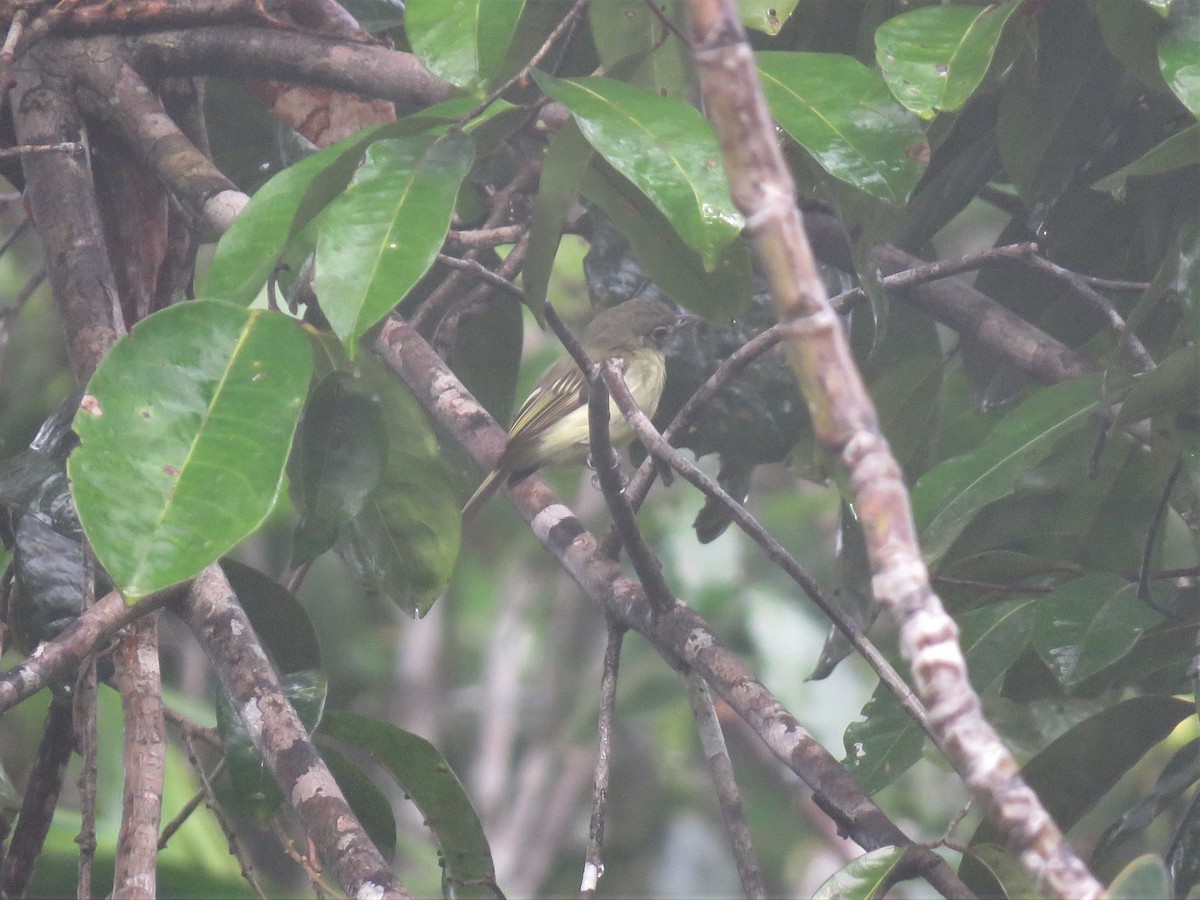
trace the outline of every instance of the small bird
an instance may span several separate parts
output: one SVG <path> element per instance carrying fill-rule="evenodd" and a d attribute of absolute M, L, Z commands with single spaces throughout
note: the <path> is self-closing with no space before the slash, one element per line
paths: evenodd
<path fill-rule="evenodd" d="M 464 519 L 474 514 L 503 483 L 513 485 L 543 466 L 561 466 L 585 461 L 589 451 L 588 378 L 568 355 L 548 366 L 519 410 L 509 430 L 507 444 L 494 470 L 487 476 L 462 509 Z M 616 357 L 632 396 L 645 413 L 652 416 L 662 394 L 666 369 L 662 348 L 681 316 L 670 304 L 658 299 L 640 296 L 598 313 L 586 328 L 580 341 L 589 358 L 596 363 Z M 614 403 L 610 401 L 610 437 L 614 447 L 630 443 L 634 434 Z"/>

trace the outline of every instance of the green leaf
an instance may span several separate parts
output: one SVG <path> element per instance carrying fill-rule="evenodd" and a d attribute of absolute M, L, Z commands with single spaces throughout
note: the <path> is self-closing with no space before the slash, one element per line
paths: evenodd
<path fill-rule="evenodd" d="M 1163 768 L 1152 790 L 1108 827 L 1097 843 L 1092 855 L 1092 866 L 1107 856 L 1124 839 L 1143 831 L 1172 803 L 1200 779 L 1200 739 L 1193 739 L 1177 751 Z"/>
<path fill-rule="evenodd" d="M 942 462 L 921 476 L 912 492 L 913 511 L 924 556 L 931 567 L 942 557 L 969 522 L 987 505 L 1011 493 L 1018 478 L 1045 457 L 1062 439 L 1087 424 L 1100 403 L 1101 376 L 1086 376 L 1039 390 L 1001 420 L 975 451 Z"/>
<path fill-rule="evenodd" d="M 891 92 L 901 104 L 924 119 L 932 119 L 936 113 L 961 109 L 985 77 L 1008 19 L 1020 6 L 1023 0 L 1010 0 L 1005 4 L 980 9 L 968 6 L 944 5 L 923 7 L 897 16 L 882 24 L 875 32 L 876 60 Z"/>
<path fill-rule="evenodd" d="M 799 0 L 738 0 L 737 4 L 742 22 L 745 27 L 763 32 L 771 36 L 777 35 L 797 7 Z"/>
<path fill-rule="evenodd" d="M 731 200 L 715 135 L 700 112 L 685 103 L 640 90 L 628 84 L 605 78 L 558 79 L 535 71 L 539 86 L 551 97 L 567 106 L 590 144 L 660 210 L 687 246 L 699 254 L 706 271 L 714 270 L 724 250 L 739 236 L 744 223 Z"/>
<path fill-rule="evenodd" d="M 1200 338 L 1200 224 L 1194 223 L 1181 229 L 1179 237 L 1178 264 L 1174 279 L 1175 290 L 1184 309 L 1191 327 L 1191 333 L 1193 340 Z M 1200 143 L 1200 129 L 1196 140 Z"/>
<path fill-rule="evenodd" d="M 373 143 L 352 185 L 331 204 L 322 221 L 317 243 L 314 286 L 324 314 L 352 357 L 364 332 L 383 318 L 431 268 L 447 232 L 460 186 L 473 161 L 474 149 L 471 139 L 457 132 L 438 139 L 426 136 Z"/>
<path fill-rule="evenodd" d="M 308 227 L 348 185 L 359 166 L 365 148 L 379 139 L 410 137 L 428 132 L 440 133 L 461 116 L 468 114 L 477 102 L 471 98 L 457 98 L 400 119 L 362 131 L 282 171 L 260 188 L 218 242 L 201 295 L 245 305 L 252 303 L 272 273 L 289 242 L 299 237 Z M 497 103 L 473 126 L 510 107 Z M 300 255 L 307 255 L 307 246 Z"/>
<path fill-rule="evenodd" d="M 1174 896 L 1171 877 L 1161 857 L 1155 854 L 1150 853 L 1139 856 L 1129 863 L 1113 880 L 1106 895 L 1112 900 L 1171 900 Z"/>
<path fill-rule="evenodd" d="M 331 712 L 324 719 L 320 732 L 367 754 L 390 774 L 421 812 L 440 848 L 444 888 L 458 898 L 473 897 L 495 898 L 498 894 L 490 849 L 477 816 L 462 786 L 441 754 L 424 739 L 384 722 L 348 713 Z"/>
<path fill-rule="evenodd" d="M 828 879 L 813 895 L 814 900 L 871 900 L 876 897 L 890 884 L 893 873 L 906 854 L 906 848 L 886 846 L 868 852 L 853 860 Z"/>
<path fill-rule="evenodd" d="M 379 401 L 355 386 L 353 376 L 341 371 L 331 373 L 313 390 L 301 421 L 289 466 L 293 499 L 301 514 L 293 537 L 292 566 L 308 563 L 332 547 L 337 540 L 339 528 L 360 512 L 369 495 L 378 486 L 387 458 L 387 438 Z"/>
<path fill-rule="evenodd" d="M 1195 713 L 1193 705 L 1187 701 L 1168 696 L 1142 696 L 1123 701 L 1091 717 L 1067 731 L 1022 767 L 1022 775 L 1031 789 L 1035 791 L 1058 826 L 1066 833 L 1140 760 L 1157 744 L 1168 736 L 1183 719 Z M 999 843 L 1001 837 L 993 826 L 984 822 L 971 838 L 970 845 Z M 971 874 L 971 861 L 965 859 L 959 873 L 971 888 L 977 887 L 976 876 Z"/>
<path fill-rule="evenodd" d="M 320 753 L 338 784 L 351 808 L 366 831 L 371 841 L 389 862 L 394 858 L 396 839 L 396 823 L 389 800 L 359 766 L 326 742 L 322 742 Z"/>
<path fill-rule="evenodd" d="M 881 77 L 853 58 L 838 54 L 779 52 L 761 52 L 755 55 L 763 85 L 774 118 L 788 135 L 810 153 L 825 172 L 892 206 L 903 206 L 923 174 L 929 149 L 918 119 L 894 101 Z"/>
<path fill-rule="evenodd" d="M 896 459 L 912 478 L 913 464 L 934 437 L 928 424 L 937 413 L 937 401 L 942 389 L 943 361 L 938 358 L 926 356 L 912 356 L 889 368 L 870 384 L 870 389 L 879 417 L 881 429 Z"/>
<path fill-rule="evenodd" d="M 514 32 L 525 0 L 410 0 L 406 5 L 405 18 L 406 33 L 414 52 L 428 69 L 442 79 L 458 86 L 472 90 L 480 89 L 497 71 Z"/>
<path fill-rule="evenodd" d="M 1043 895 L 1037 891 L 1017 859 L 1000 846 L 993 844 L 978 844 L 970 846 L 968 853 L 977 862 L 984 867 L 1002 891 L 1002 896 L 1006 898 L 1024 898 L 1024 900 L 1042 900 Z M 980 896 L 992 896 L 991 891 Z"/>
<path fill-rule="evenodd" d="M 1137 585 L 1116 575 L 1092 573 L 1059 586 L 1042 599 L 1031 639 L 1040 656 L 1063 685 L 1070 688 L 1127 655 L 1144 631 L 1160 622 L 1163 618 L 1137 597 Z"/>
<path fill-rule="evenodd" d="M 900 706 L 892 694 L 880 684 L 862 711 L 864 721 L 850 723 L 843 737 L 847 752 L 846 765 L 865 790 L 872 795 L 887 786 L 919 759 L 925 740 L 925 734 Z M 978 693 L 984 693 L 1000 680 L 1022 653 L 1028 642 L 1029 634 L 1036 612 L 1037 600 L 1023 599 L 993 604 L 970 611 L 957 617 L 960 633 L 960 644 L 967 662 L 972 684 Z"/>
<path fill-rule="evenodd" d="M 167 308 L 138 323 L 105 357 L 89 384 L 86 402 L 73 423 L 81 443 L 67 464 L 79 517 L 98 559 L 130 602 L 195 575 L 259 527 L 277 498 L 312 365 L 308 342 L 297 322 L 279 313 L 247 310 L 217 301 L 192 301 Z"/>
<path fill-rule="evenodd" d="M 652 281 L 675 302 L 710 320 L 726 322 L 746 309 L 751 301 L 752 266 L 744 244 L 738 240 L 727 247 L 711 272 L 707 271 L 698 254 L 688 247 L 656 208 L 627 180 L 602 159 L 594 158 L 584 174 L 581 187 L 583 195 L 602 210 L 629 242 L 634 255 Z"/>
<path fill-rule="evenodd" d="M 1194 124 L 1168 138 L 1132 162 L 1096 182 L 1093 188 L 1110 192 L 1119 199 L 1124 196 L 1126 182 L 1130 177 L 1149 176 L 1200 164 L 1200 124 Z"/>
<path fill-rule="evenodd" d="M 1156 45 L 1163 28 L 1162 16 L 1154 14 L 1145 3 L 1132 3 L 1127 0 L 1091 0 L 1091 6 L 1107 47 L 1127 71 L 1155 93 L 1165 90 L 1166 86 L 1161 73 Z"/>
<path fill-rule="evenodd" d="M 693 80 L 689 50 L 677 36 L 666 29 L 659 17 L 643 0 L 607 0 L 589 5 L 588 12 L 592 36 L 601 63 L 609 77 L 617 78 L 664 97 L 683 101 Z M 682 0 L 659 0 L 658 12 L 685 34 L 687 27 L 686 5 Z"/>
<path fill-rule="evenodd" d="M 1169 413 L 1194 411 L 1200 403 L 1200 345 L 1192 345 L 1176 351 L 1163 360 L 1156 368 L 1137 378 L 1115 420 L 1113 428 L 1118 431 L 1135 422 Z"/>
<path fill-rule="evenodd" d="M 292 593 L 262 572 L 230 559 L 221 559 L 221 566 L 242 607 L 277 669 L 282 674 L 321 669 L 320 645 L 312 622 L 303 606 Z"/>
<path fill-rule="evenodd" d="M 578 195 L 582 178 L 592 158 L 593 151 L 572 118 L 567 122 L 551 140 L 542 163 L 537 195 L 531 219 L 525 259 L 522 269 L 522 281 L 526 302 L 541 323 L 547 290 L 568 212 Z"/>
<path fill-rule="evenodd" d="M 1110 126 L 1112 97 L 1122 70 L 1104 46 L 1098 25 L 1084 3 L 1054 3 L 1038 10 L 1036 39 L 1029 40 L 1001 91 L 997 122 L 1000 155 L 1004 168 L 1028 205 L 1052 202 L 1091 159 L 1098 141 Z"/>
<path fill-rule="evenodd" d="M 382 368 L 373 356 L 364 354 L 357 362 L 363 386 L 381 404 L 387 436 L 387 462 L 377 487 L 369 494 L 359 513 L 342 527 L 337 551 L 357 574 L 368 593 L 385 597 L 410 615 L 423 616 L 445 589 L 458 554 L 461 522 L 457 497 L 442 464 L 440 453 L 421 408 L 411 394 Z"/>
<path fill-rule="evenodd" d="M 1181 9 L 1179 20 L 1170 31 L 1161 37 L 1158 44 L 1158 52 L 1161 71 L 1164 79 L 1171 90 L 1194 116 L 1200 117 L 1200 10 L 1194 6 Z"/>

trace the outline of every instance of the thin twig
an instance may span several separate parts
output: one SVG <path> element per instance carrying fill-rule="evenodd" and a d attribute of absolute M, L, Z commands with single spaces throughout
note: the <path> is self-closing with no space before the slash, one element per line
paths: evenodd
<path fill-rule="evenodd" d="M 580 895 L 583 900 L 594 898 L 604 869 L 601 855 L 607 811 L 607 795 L 610 771 L 612 727 L 621 650 L 625 631 L 624 627 L 610 619 L 608 623 L 608 638 L 604 654 L 601 684 L 601 697 L 598 727 L 598 747 L 594 773 L 592 808 Z"/>
<path fill-rule="evenodd" d="M 713 480 L 667 443 L 632 399 L 623 380 L 611 378 L 606 371 L 605 378 L 613 398 L 626 417 L 638 438 L 652 456 L 676 471 L 708 496 L 725 505 L 732 512 L 734 522 L 766 552 L 767 556 L 793 578 L 863 657 L 906 711 L 927 734 L 932 734 L 924 706 L 890 664 L 862 632 L 861 627 L 838 606 L 779 542 L 748 511 Z"/>
<path fill-rule="evenodd" d="M 31 220 L 26 216 L 13 230 L 10 234 L 5 237 L 0 243 L 0 256 L 7 252 L 15 241 L 23 234 L 25 230 L 31 226 Z M 21 195 L 17 193 L 16 197 L 21 200 Z"/>
<path fill-rule="evenodd" d="M 1094 312 L 1103 318 L 1111 329 L 1118 335 L 1127 346 L 1138 371 L 1145 372 L 1155 368 L 1155 362 L 1137 336 L 1127 331 L 1126 324 L 1109 299 L 1097 291 L 1083 276 L 1040 256 L 1033 253 L 1022 260 L 1023 264 L 1054 279 L 1065 286 Z"/>
<path fill-rule="evenodd" d="M 163 828 L 160 834 L 158 845 L 160 851 L 165 850 L 171 839 L 187 821 L 200 805 L 206 801 L 208 795 L 206 790 L 202 785 L 184 805 L 180 810 Z M 217 763 L 209 777 L 214 780 L 222 773 L 226 765 L 226 761 L 223 757 Z"/>
<path fill-rule="evenodd" d="M 506 278 L 489 269 L 473 258 L 460 258 L 438 253 L 437 262 L 448 267 L 471 273 L 487 283 L 510 293 L 522 299 L 525 295 L 521 289 Z"/>
<path fill-rule="evenodd" d="M 511 225 L 461 231 L 452 229 L 446 236 L 445 243 L 448 248 L 482 249 L 511 244 L 520 238 L 528 229 L 528 223 L 520 223 Z"/>
<path fill-rule="evenodd" d="M 1170 496 L 1177 480 L 1182 472 L 1184 460 L 1182 455 L 1173 465 L 1164 484 L 1155 513 L 1151 520 L 1144 545 L 1138 581 L 1138 598 L 1153 607 L 1150 594 L 1150 570 L 1158 534 L 1166 516 Z"/>
<path fill-rule="evenodd" d="M 76 745 L 83 761 L 78 780 L 81 819 L 80 830 L 75 840 L 79 848 L 77 891 L 78 900 L 92 900 L 92 877 L 97 846 L 96 827 L 98 772 L 97 709 L 97 678 L 96 661 L 94 653 L 82 664 L 76 683 L 76 692 L 73 705 L 73 728 Z M 85 538 L 83 542 L 84 577 L 82 597 L 82 609 L 85 613 L 95 605 L 95 574 L 96 560 L 90 544 Z"/>
<path fill-rule="evenodd" d="M 767 893 L 760 867 L 754 853 L 744 808 L 721 726 L 711 695 L 705 682 L 698 674 L 690 673 L 686 678 L 689 698 L 699 737 L 721 811 L 723 821 L 744 893 L 748 898 L 765 898 Z"/>

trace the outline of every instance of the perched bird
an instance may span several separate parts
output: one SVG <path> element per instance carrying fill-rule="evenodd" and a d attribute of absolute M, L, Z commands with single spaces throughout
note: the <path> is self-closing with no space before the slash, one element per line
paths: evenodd
<path fill-rule="evenodd" d="M 507 444 L 496 466 L 463 507 L 463 518 L 473 515 L 503 483 L 513 485 L 543 466 L 561 466 L 585 461 L 589 452 L 588 379 L 570 356 L 564 356 L 547 368 L 519 410 L 509 430 Z M 661 396 L 665 380 L 663 346 L 680 317 L 676 309 L 662 300 L 642 296 L 597 313 L 580 338 L 589 359 L 598 364 L 612 357 L 620 360 L 623 376 L 634 399 L 647 415 L 653 415 Z M 628 444 L 634 435 L 614 403 L 610 402 L 610 435 L 613 446 Z"/>

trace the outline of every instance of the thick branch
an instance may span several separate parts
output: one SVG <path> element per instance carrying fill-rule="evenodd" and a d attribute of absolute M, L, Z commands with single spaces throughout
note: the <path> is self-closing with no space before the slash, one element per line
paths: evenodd
<path fill-rule="evenodd" d="M 161 821 L 166 752 L 166 733 L 162 702 L 157 633 L 158 613 L 153 613 L 133 623 L 122 637 L 114 657 L 116 668 L 115 680 L 122 697 L 125 727 L 123 813 L 116 851 L 113 890 L 113 897 L 153 900 L 157 895 L 156 878 L 159 825 Z"/>
<path fill-rule="evenodd" d="M 352 896 L 406 898 L 410 895 L 397 883 L 391 869 L 370 840 L 311 741 L 296 712 L 283 693 L 279 681 L 251 625 L 219 566 L 211 565 L 196 578 L 181 611 L 208 656 L 224 688 L 263 759 L 301 821 L 323 861 L 343 888 Z"/>
<path fill-rule="evenodd" d="M 425 108 L 450 98 L 456 89 L 427 71 L 414 55 L 371 44 L 353 43 L 297 32 L 230 26 L 214 26 L 147 34 L 127 39 L 127 45 L 139 68 L 146 67 L 145 71 L 173 75 L 195 75 L 274 80 L 316 86 L 390 100 L 407 109 Z"/>
<path fill-rule="evenodd" d="M 85 384 L 109 347 L 124 330 L 118 294 L 103 238 L 100 216 L 94 202 L 92 179 L 83 154 L 36 153 L 24 155 L 22 160 L 27 186 L 26 194 L 42 243 L 53 292 L 67 338 L 68 354 L 79 385 Z M 11 100 L 18 141 L 32 145 L 78 142 L 81 137 L 81 124 L 71 98 L 69 82 L 62 76 L 53 74 L 55 46 L 42 43 L 14 67 L 15 84 Z"/>
<path fill-rule="evenodd" d="M 787 355 L 811 411 L 814 430 L 822 445 L 840 457 L 855 496 L 873 574 L 872 585 L 876 597 L 891 613 L 899 626 L 901 646 L 944 753 L 1035 880 L 1060 896 L 1084 898 L 1102 895 L 1103 889 L 1072 850 L 1032 790 L 1022 780 L 1015 760 L 983 717 L 979 698 L 971 688 L 955 625 L 932 590 L 916 537 L 909 500 L 899 467 L 879 429 L 877 417 L 836 314 L 832 311 L 794 200 L 795 191 L 758 78 L 754 59 L 733 0 L 688 0 L 695 41 L 694 59 L 706 112 L 718 135 L 733 199 L 744 215 L 783 323 L 788 325 Z M 1033 359 L 1057 360 L 1040 347 L 1029 347 Z"/>

